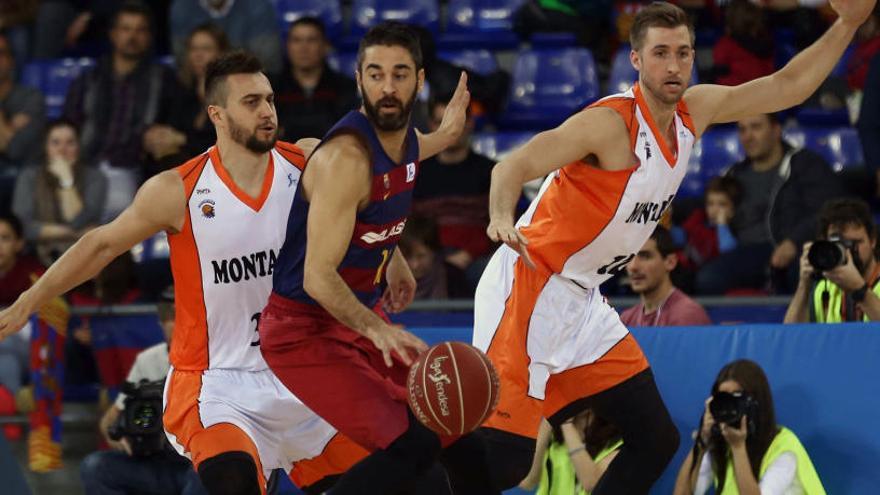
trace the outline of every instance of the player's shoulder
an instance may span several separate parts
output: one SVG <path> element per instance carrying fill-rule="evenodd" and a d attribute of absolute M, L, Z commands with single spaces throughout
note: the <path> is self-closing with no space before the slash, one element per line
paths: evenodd
<path fill-rule="evenodd" d="M 301 140 L 296 143 L 292 143 L 280 140 L 276 142 L 274 149 L 285 161 L 294 167 L 302 170 L 304 167 L 309 155 L 313 148 L 308 149 L 308 152 L 302 148 L 299 143 L 307 140 Z"/>
<path fill-rule="evenodd" d="M 339 157 L 349 159 L 368 159 L 370 155 L 370 148 L 362 136 L 354 132 L 347 132 L 343 131 L 335 134 L 331 137 L 322 142 L 321 146 L 315 151 L 315 155 L 330 156 Z"/>

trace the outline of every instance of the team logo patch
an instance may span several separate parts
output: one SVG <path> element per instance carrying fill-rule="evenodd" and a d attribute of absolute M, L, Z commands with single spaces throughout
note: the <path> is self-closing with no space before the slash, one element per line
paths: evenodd
<path fill-rule="evenodd" d="M 416 167 L 414 162 L 411 162 L 406 165 L 407 174 L 406 181 L 407 183 L 411 182 L 415 180 L 416 172 Z"/>
<path fill-rule="evenodd" d="M 199 209 L 204 217 L 209 219 L 215 217 L 215 201 L 207 199 L 199 203 Z"/>

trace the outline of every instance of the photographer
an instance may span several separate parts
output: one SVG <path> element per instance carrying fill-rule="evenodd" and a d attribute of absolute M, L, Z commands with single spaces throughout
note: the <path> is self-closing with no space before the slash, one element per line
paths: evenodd
<path fill-rule="evenodd" d="M 805 243 L 800 262 L 800 278 L 798 286 L 785 315 L 784 323 L 802 323 L 806 322 L 835 323 L 846 321 L 880 321 L 880 265 L 876 258 L 877 229 L 868 205 L 863 201 L 855 199 L 840 199 L 826 202 L 819 215 L 819 241 Z"/>
<path fill-rule="evenodd" d="M 714 494 L 741 494 L 781 495 L 786 494 L 825 495 L 825 490 L 806 451 L 793 431 L 777 424 L 770 387 L 764 372 L 757 363 L 747 360 L 738 360 L 723 366 L 712 387 L 712 394 L 707 400 L 693 448 L 679 470 L 674 491 L 675 495 L 705 494 L 714 481 Z"/>
<path fill-rule="evenodd" d="M 153 493 L 191 495 L 207 494 L 189 461 L 169 448 L 148 456 L 142 456 L 130 438 L 125 434 L 117 440 L 112 439 L 110 431 L 120 427 L 120 419 L 125 417 L 126 396 L 120 393 L 116 401 L 101 418 L 99 429 L 112 450 L 92 453 L 85 458 L 81 466 L 81 477 L 86 494 Z M 169 370 L 168 349 L 174 327 L 174 307 L 172 302 L 161 302 L 158 306 L 159 318 L 166 340 L 139 353 L 127 377 L 127 382 L 139 385 L 140 390 L 151 386 L 141 381 L 152 382 L 164 380 Z M 164 433 L 160 428 L 158 432 L 160 445 L 166 445 Z"/>

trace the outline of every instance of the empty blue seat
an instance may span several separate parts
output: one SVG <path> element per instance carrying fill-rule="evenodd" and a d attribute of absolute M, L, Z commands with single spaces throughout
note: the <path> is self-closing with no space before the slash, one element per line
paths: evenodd
<path fill-rule="evenodd" d="M 448 13 L 446 31 L 439 41 L 440 46 L 451 48 L 461 48 L 472 46 L 476 43 L 479 47 L 507 48 L 515 46 L 519 41 L 513 30 L 513 16 L 517 9 L 523 4 L 525 0 L 450 0 L 448 4 Z"/>
<path fill-rule="evenodd" d="M 706 183 L 714 177 L 721 175 L 730 165 L 743 159 L 745 155 L 743 151 L 735 128 L 717 128 L 707 132 L 700 138 L 700 151 L 699 155 L 700 173 Z"/>
<path fill-rule="evenodd" d="M 71 82 L 87 69 L 93 67 L 95 63 L 93 58 L 66 58 L 53 61 L 48 64 L 44 77 L 43 85 L 47 114 L 48 118 L 56 118 L 60 116 L 62 112 L 66 96 Z"/>
<path fill-rule="evenodd" d="M 350 33 L 353 37 L 362 35 L 371 27 L 383 21 L 397 21 L 422 26 L 436 33 L 439 27 L 439 6 L 437 0 L 354 0 L 352 8 L 352 20 L 350 28 Z"/>
<path fill-rule="evenodd" d="M 472 142 L 472 149 L 477 153 L 485 156 L 495 161 L 499 161 L 512 151 L 527 142 L 535 133 L 529 132 L 495 132 L 493 133 L 477 133 L 473 135 Z"/>
<path fill-rule="evenodd" d="M 688 169 L 677 194 L 678 198 L 702 197 L 707 179 L 702 172 L 701 158 L 702 154 L 702 140 L 698 140 L 693 149 L 688 164 Z"/>
<path fill-rule="evenodd" d="M 506 127 L 531 129 L 552 127 L 599 98 L 599 84 L 594 61 L 589 50 L 582 48 L 569 48 L 565 49 L 525 50 L 520 51 L 514 68 L 508 104 L 500 123 Z"/>
<path fill-rule="evenodd" d="M 497 62 L 493 54 L 487 50 L 481 49 L 479 50 L 444 51 L 438 52 L 438 57 L 455 65 L 472 71 L 478 74 L 486 75 L 498 70 Z"/>
<path fill-rule="evenodd" d="M 276 9 L 281 26 L 282 33 L 286 34 L 291 24 L 301 17 L 317 17 L 324 23 L 327 36 L 330 40 L 336 39 L 342 33 L 343 23 L 342 12 L 339 0 L 276 0 Z"/>
<path fill-rule="evenodd" d="M 355 80 L 355 73 L 357 69 L 357 52 L 334 52 L 329 54 L 328 53 L 327 61 L 331 68 L 336 71 L 341 73 L 347 77 Z"/>
<path fill-rule="evenodd" d="M 829 163 L 836 172 L 849 168 L 862 166 L 864 162 L 863 152 L 856 129 L 850 127 L 842 127 L 838 128 L 804 128 L 806 147 L 822 155 Z"/>
<path fill-rule="evenodd" d="M 803 107 L 796 110 L 795 117 L 799 124 L 803 126 L 828 127 L 847 126 L 850 122 L 848 109 L 844 107 L 836 109 L 825 109 L 817 107 Z"/>

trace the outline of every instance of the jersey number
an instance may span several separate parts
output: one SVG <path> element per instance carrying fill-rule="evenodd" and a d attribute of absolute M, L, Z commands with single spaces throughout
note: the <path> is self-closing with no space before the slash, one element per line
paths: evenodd
<path fill-rule="evenodd" d="M 259 321 L 261 316 L 260 312 L 251 315 L 250 321 L 254 322 L 255 332 L 256 336 L 254 340 L 250 343 L 250 346 L 260 346 L 259 329 Z"/>
<path fill-rule="evenodd" d="M 389 259 L 390 250 L 384 249 L 382 252 L 382 260 L 377 270 L 376 275 L 374 281 L 374 285 L 378 285 L 381 283 L 383 271 L 384 268 Z"/>
<path fill-rule="evenodd" d="M 615 276 L 622 272 L 627 264 L 635 257 L 634 253 L 629 255 L 619 255 L 615 256 L 613 261 L 599 268 L 597 272 L 600 275 L 611 274 L 609 275 Z"/>

